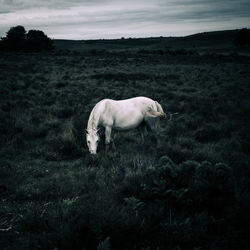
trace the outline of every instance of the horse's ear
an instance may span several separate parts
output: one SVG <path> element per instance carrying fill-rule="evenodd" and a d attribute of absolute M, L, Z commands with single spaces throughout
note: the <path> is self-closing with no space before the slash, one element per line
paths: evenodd
<path fill-rule="evenodd" d="M 94 130 L 95 134 L 96 133 L 101 129 L 99 128 L 95 129 Z"/>

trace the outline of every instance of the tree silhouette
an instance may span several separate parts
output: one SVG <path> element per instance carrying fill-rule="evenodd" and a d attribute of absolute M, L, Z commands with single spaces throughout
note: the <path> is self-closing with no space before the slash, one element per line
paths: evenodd
<path fill-rule="evenodd" d="M 24 27 L 20 25 L 13 27 L 11 27 L 7 33 L 6 37 L 2 39 L 3 48 L 6 50 L 11 50 L 15 51 L 16 50 L 20 50 L 24 47 L 26 35 L 26 31 Z"/>
<path fill-rule="evenodd" d="M 43 33 L 45 32 L 38 30 L 29 30 L 27 34 L 24 27 L 19 25 L 20 26 L 11 27 L 4 38 L 1 38 L 0 47 L 1 50 L 12 51 L 34 51 L 49 50 L 53 49 L 52 40 Z"/>
<path fill-rule="evenodd" d="M 37 51 L 44 50 L 50 50 L 53 48 L 52 44 L 52 40 L 45 35 L 43 31 L 37 30 L 29 30 L 26 37 L 26 49 L 34 51 L 33 50 Z"/>

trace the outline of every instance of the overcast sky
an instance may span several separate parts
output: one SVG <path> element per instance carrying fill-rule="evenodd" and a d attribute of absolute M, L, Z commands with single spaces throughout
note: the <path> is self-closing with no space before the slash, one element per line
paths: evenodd
<path fill-rule="evenodd" d="M 207 31 L 231 29 L 249 27 L 250 21 L 250 0 L 143 0 L 41 0 L 37 1 L 33 0 L 0 0 L 0 37 L 5 36 L 10 27 L 18 25 L 23 25 L 27 31 L 31 29 L 36 29 L 44 31 L 50 38 L 67 39 L 83 39 L 137 37 L 166 36 L 182 36 Z"/>

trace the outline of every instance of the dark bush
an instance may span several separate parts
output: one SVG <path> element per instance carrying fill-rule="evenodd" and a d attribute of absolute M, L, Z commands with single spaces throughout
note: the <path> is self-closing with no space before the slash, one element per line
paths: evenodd
<path fill-rule="evenodd" d="M 6 37 L 1 38 L 0 45 L 0 50 L 9 51 L 36 51 L 49 50 L 53 49 L 53 41 L 45 35 L 43 31 L 37 30 L 30 30 L 27 34 L 24 27 L 19 25 L 20 26 L 11 27 L 9 31 L 7 32 Z"/>
<path fill-rule="evenodd" d="M 49 50 L 53 49 L 52 42 L 52 40 L 45 35 L 43 31 L 37 30 L 29 30 L 26 37 L 26 47 L 25 49 L 30 51 L 34 51 Z"/>
<path fill-rule="evenodd" d="M 249 45 L 250 43 L 250 31 L 246 28 L 241 29 L 239 32 L 238 32 L 236 37 L 234 41 L 234 44 L 237 46 L 242 46 Z"/>
<path fill-rule="evenodd" d="M 192 249 L 196 246 L 202 246 L 206 249 L 213 249 L 213 243 L 209 240 L 212 238 L 217 240 L 216 245 L 220 245 L 222 249 L 227 249 L 228 243 L 224 239 L 230 235 L 232 230 L 238 230 L 236 224 L 234 229 L 230 225 L 231 220 L 235 220 L 230 217 L 231 211 L 227 208 L 236 209 L 234 206 L 236 204 L 235 181 L 233 175 L 232 168 L 222 163 L 213 164 L 207 161 L 201 163 L 194 161 L 186 161 L 178 165 L 171 160 L 168 156 L 163 156 L 155 167 L 148 169 L 151 180 L 144 184 L 144 199 L 141 200 L 145 207 L 151 206 L 151 202 L 156 203 L 165 210 L 166 216 L 161 218 L 163 227 L 161 234 L 168 234 L 168 245 L 170 249 L 178 244 L 181 249 Z"/>
<path fill-rule="evenodd" d="M 7 32 L 6 37 L 2 38 L 2 40 L 0 44 L 0 49 L 3 50 L 7 50 L 14 51 L 21 50 L 25 47 L 26 31 L 24 27 L 19 25 L 20 26 L 11 27 L 9 31 Z"/>

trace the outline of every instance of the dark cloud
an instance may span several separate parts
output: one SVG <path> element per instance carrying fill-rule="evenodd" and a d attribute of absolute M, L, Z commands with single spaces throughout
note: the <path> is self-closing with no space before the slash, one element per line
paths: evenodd
<path fill-rule="evenodd" d="M 0 0 L 0 37 L 12 26 L 20 24 L 25 26 L 28 29 L 42 29 L 54 37 L 67 38 L 86 38 L 85 34 L 91 34 L 91 29 L 95 37 L 103 37 L 108 35 L 112 37 L 122 34 L 132 36 L 151 35 L 177 35 L 217 29 L 225 29 L 246 27 L 250 20 L 250 15 L 249 0 L 191 0 L 96 0 L 45 0 L 41 1 L 29 0 Z M 175 33 L 177 29 L 180 33 Z"/>
<path fill-rule="evenodd" d="M 40 8 L 44 7 L 54 9 L 69 8 L 69 7 L 81 4 L 87 5 L 89 4 L 93 4 L 104 3 L 108 1 L 104 0 L 43 0 L 39 1 L 33 0 L 21 0 L 23 1 L 17 0 L 0 0 L 1 11 L 2 10 L 7 11 L 7 12 L 19 10 L 24 10 L 35 8 Z"/>
<path fill-rule="evenodd" d="M 214 0 L 206 0 L 208 1 L 200 0 L 187 0 L 185 1 L 171 1 L 160 4 L 161 8 L 164 13 L 159 16 L 164 17 L 168 20 L 168 18 L 175 20 L 198 20 L 207 19 L 207 18 L 216 20 L 218 19 L 226 19 L 236 17 L 249 17 L 250 15 L 249 0 L 241 0 L 237 1 L 233 0 L 226 0 L 222 1 Z"/>

